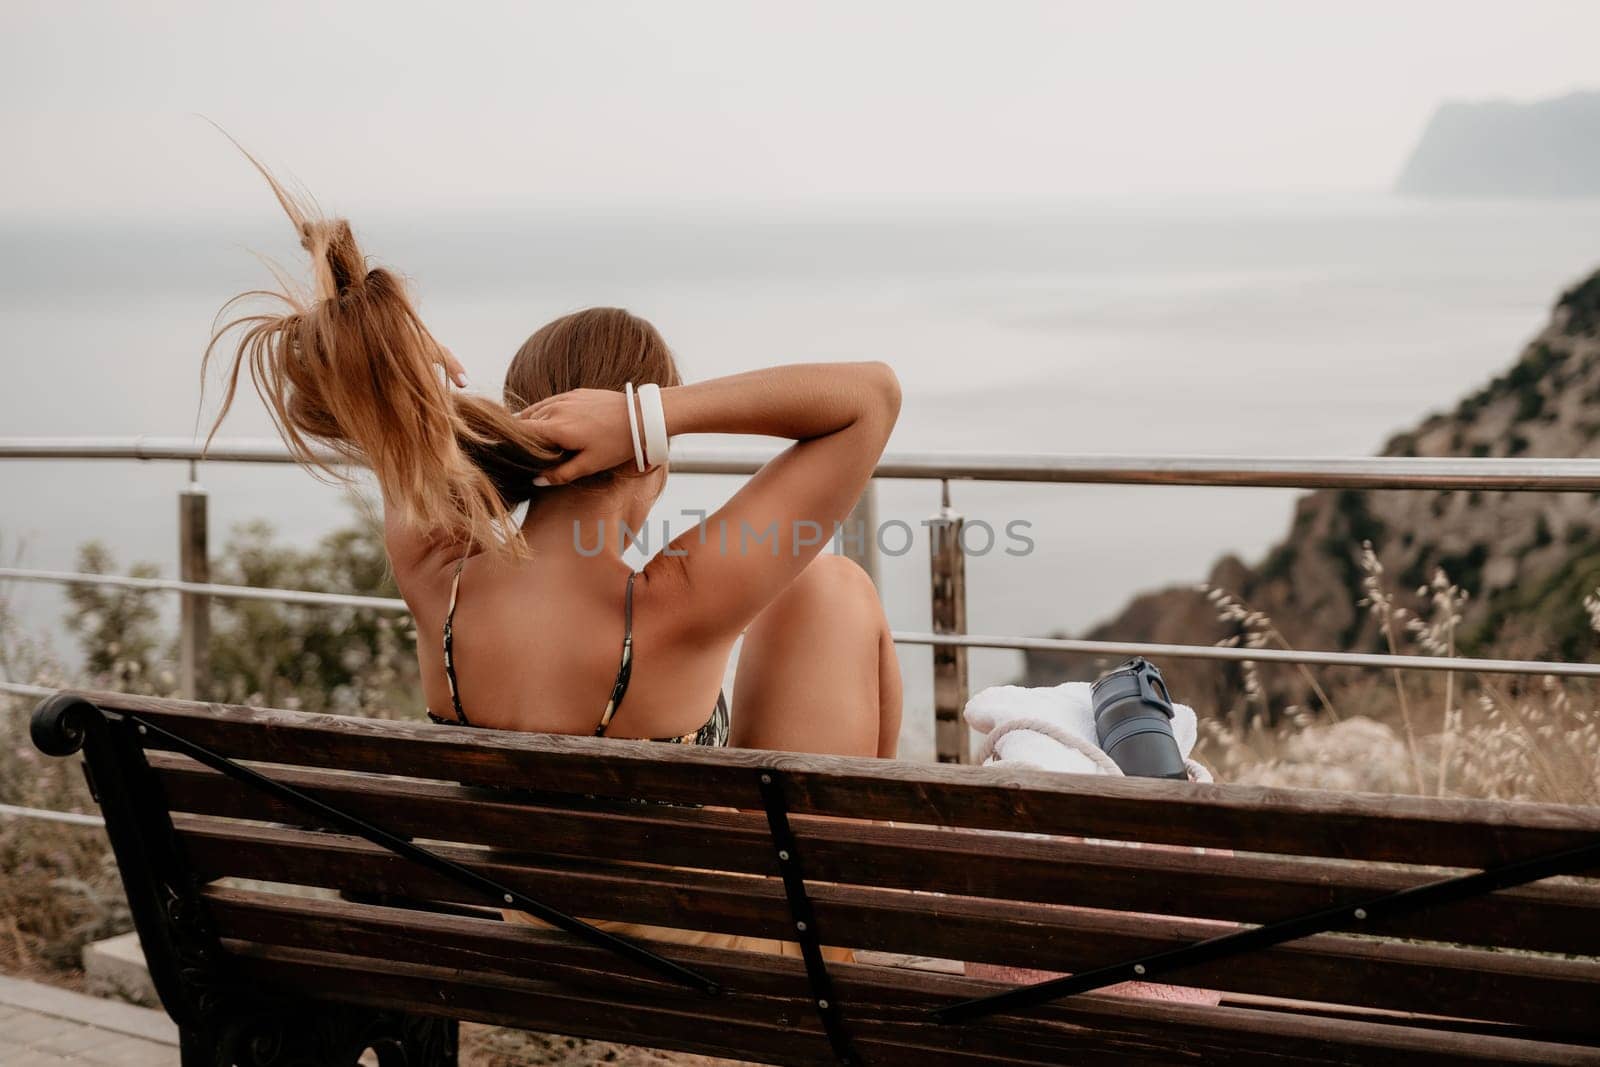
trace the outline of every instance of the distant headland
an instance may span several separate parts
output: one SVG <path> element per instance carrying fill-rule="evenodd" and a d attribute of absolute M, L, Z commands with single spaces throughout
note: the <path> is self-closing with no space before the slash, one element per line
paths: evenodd
<path fill-rule="evenodd" d="M 1446 101 L 1435 112 L 1396 181 L 1397 193 L 1429 197 L 1573 197 L 1600 196 L 1600 91 L 1586 91 L 1524 104 L 1501 100 L 1471 102 Z"/>

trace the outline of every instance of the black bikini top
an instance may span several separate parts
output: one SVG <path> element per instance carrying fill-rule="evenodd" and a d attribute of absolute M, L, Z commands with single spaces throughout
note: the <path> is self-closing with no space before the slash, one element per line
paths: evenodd
<path fill-rule="evenodd" d="M 626 585 L 624 617 L 625 627 L 620 663 L 610 697 L 594 731 L 594 736 L 604 736 L 623 700 L 631 678 L 633 644 L 632 631 L 632 606 L 634 581 L 638 572 L 630 572 Z M 453 575 L 447 616 L 443 626 L 443 646 L 444 664 L 455 717 L 454 722 L 429 711 L 427 716 L 437 724 L 472 726 L 463 709 L 453 657 L 453 619 L 456 611 L 461 574 L 466 560 L 464 556 L 458 563 Z M 650 739 L 658 742 L 721 747 L 727 744 L 729 729 L 729 713 L 723 693 L 719 691 L 714 709 L 710 717 L 698 730 L 679 736 Z"/>

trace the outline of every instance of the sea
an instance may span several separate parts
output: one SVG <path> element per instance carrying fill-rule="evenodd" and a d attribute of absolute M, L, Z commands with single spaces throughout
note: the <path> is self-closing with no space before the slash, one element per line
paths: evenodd
<path fill-rule="evenodd" d="M 465 361 L 475 388 L 496 394 L 508 359 L 528 334 L 553 316 L 591 305 L 622 305 L 656 322 L 692 380 L 788 361 L 886 360 L 898 370 L 905 401 L 891 450 L 1142 455 L 1359 456 L 1502 371 L 1542 326 L 1559 291 L 1600 266 L 1600 201 L 1423 201 L 1376 193 L 1213 198 L 1119 199 L 1022 206 L 638 210 L 355 217 L 367 253 L 409 276 L 428 326 Z M 217 309 L 235 293 L 271 283 L 267 261 L 303 271 L 292 233 L 263 206 L 256 217 L 207 223 L 84 219 L 0 222 L 0 436 L 190 435 L 209 426 L 219 394 L 214 379 L 203 393 L 199 362 Z M 950 504 L 971 522 L 1024 523 L 1031 550 L 969 557 L 968 628 L 977 634 L 1077 632 L 1116 612 L 1136 591 L 1201 580 L 1222 553 L 1254 559 L 1287 530 L 1295 491 L 954 483 Z M 176 495 L 190 476 L 184 464 L 0 460 L 0 555 L 9 566 L 70 570 L 81 542 L 108 541 L 121 567 L 146 560 L 176 573 Z M 243 520 L 268 519 L 287 542 L 307 545 L 351 518 L 351 494 L 293 468 L 207 464 L 197 473 L 211 495 L 214 545 Z M 905 631 L 929 629 L 928 550 L 922 523 L 941 507 L 937 482 L 883 482 L 878 488 L 879 520 L 902 520 L 924 539 L 890 536 L 878 579 L 892 625 Z M 6 591 L 27 628 L 73 659 L 58 588 L 14 583 Z M 905 647 L 908 755 L 923 755 L 931 744 L 931 654 Z M 734 478 L 677 476 L 655 514 L 679 530 L 685 510 L 715 506 L 737 487 Z M 974 687 L 1015 679 L 1022 665 L 1017 653 L 980 651 L 970 662 Z M 257 438 L 271 432 L 260 402 L 244 393 L 221 434 Z"/>

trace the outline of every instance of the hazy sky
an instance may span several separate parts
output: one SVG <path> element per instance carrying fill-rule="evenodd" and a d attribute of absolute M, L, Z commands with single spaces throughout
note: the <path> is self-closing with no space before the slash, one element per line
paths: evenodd
<path fill-rule="evenodd" d="M 209 215 L 264 207 L 260 188 L 198 112 L 213 118 L 338 210 L 600 210 L 666 203 L 899 204 L 1055 199 L 1132 192 L 1226 192 L 1367 189 L 1388 185 L 1435 104 L 1444 97 L 1545 97 L 1599 81 L 1600 2 L 1528 2 L 1078 2 L 616 3 L 217 3 L 6 1 L 0 12 L 1 213 L 54 217 Z"/>

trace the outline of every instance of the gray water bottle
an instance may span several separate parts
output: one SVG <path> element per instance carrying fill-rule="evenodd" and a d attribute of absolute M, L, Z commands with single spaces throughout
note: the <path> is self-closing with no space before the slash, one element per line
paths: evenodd
<path fill-rule="evenodd" d="M 1162 676 L 1154 665 L 1140 656 L 1101 677 L 1092 687 L 1092 704 L 1099 747 L 1129 776 L 1135 776 L 1187 780 L 1188 776 L 1172 727 L 1173 705 Z"/>

